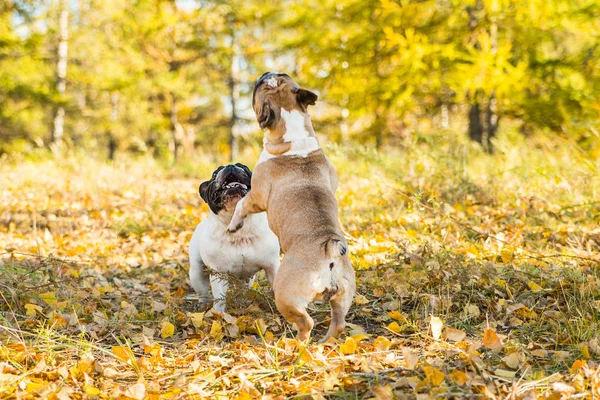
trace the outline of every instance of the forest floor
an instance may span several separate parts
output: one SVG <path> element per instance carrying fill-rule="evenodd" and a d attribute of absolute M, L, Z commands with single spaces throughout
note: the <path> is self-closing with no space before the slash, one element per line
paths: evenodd
<path fill-rule="evenodd" d="M 550 398 L 599 398 L 600 383 L 600 165 L 566 145 L 537 143 L 506 146 L 491 157 L 460 143 L 437 144 L 427 141 L 384 155 L 365 150 L 330 147 L 326 150 L 341 177 L 338 192 L 340 217 L 349 241 L 351 258 L 357 272 L 358 294 L 348 317 L 349 324 L 341 339 L 303 345 L 295 341 L 293 331 L 273 307 L 272 293 L 263 276 L 253 288 L 232 293 L 227 315 L 197 309 L 187 275 L 187 245 L 196 224 L 209 213 L 196 190 L 218 164 L 209 161 L 169 169 L 146 160 L 105 164 L 81 156 L 62 161 L 0 159 L 0 398 L 192 398 L 334 398 Z M 320 339 L 328 326 L 328 305 L 318 303 L 309 310 L 317 322 L 312 338 Z"/>

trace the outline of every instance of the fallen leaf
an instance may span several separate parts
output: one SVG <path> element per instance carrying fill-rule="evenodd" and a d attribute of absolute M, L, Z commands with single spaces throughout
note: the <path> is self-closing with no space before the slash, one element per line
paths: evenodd
<path fill-rule="evenodd" d="M 100 392 L 100 390 L 95 387 L 88 384 L 85 384 L 83 388 L 84 391 L 87 395 L 94 396 L 98 395 Z"/>
<path fill-rule="evenodd" d="M 512 369 L 516 369 L 519 367 L 521 360 L 520 362 L 520 357 L 518 353 L 514 352 L 502 358 L 503 363 Z"/>
<path fill-rule="evenodd" d="M 390 323 L 387 327 L 387 329 L 391 331 L 396 333 L 400 333 L 402 330 L 402 329 L 398 323 L 394 321 L 395 322 Z"/>
<path fill-rule="evenodd" d="M 397 310 L 393 310 L 395 311 L 388 312 L 388 315 L 391 319 L 396 320 L 402 322 L 407 322 L 406 318 L 398 311 Z"/>
<path fill-rule="evenodd" d="M 443 322 L 439 317 L 431 316 L 430 323 L 431 333 L 432 331 L 432 336 L 435 340 L 439 340 L 441 336 L 443 327 Z"/>
<path fill-rule="evenodd" d="M 425 366 L 424 365 L 423 370 L 424 371 L 426 376 L 426 380 L 433 386 L 439 386 L 444 381 L 445 377 L 445 375 L 438 369 L 434 367 L 429 366 Z"/>
<path fill-rule="evenodd" d="M 120 359 L 125 362 L 129 362 L 129 361 L 134 359 L 134 357 L 133 353 L 130 348 L 122 346 L 113 346 L 112 349 L 113 353 Z"/>
<path fill-rule="evenodd" d="M 346 355 L 355 353 L 357 349 L 357 345 L 356 341 L 352 338 L 348 337 L 344 343 L 339 346 L 341 352 Z"/>
<path fill-rule="evenodd" d="M 175 329 L 174 325 L 167 321 L 165 321 L 162 323 L 160 335 L 162 339 L 167 338 L 173 336 Z"/>
<path fill-rule="evenodd" d="M 361 305 L 369 303 L 369 301 L 365 296 L 358 294 L 354 299 L 354 303 L 357 305 Z"/>
<path fill-rule="evenodd" d="M 575 373 L 584 367 L 587 363 L 585 360 L 575 360 L 570 369 L 568 370 L 572 373 Z"/>
<path fill-rule="evenodd" d="M 484 335 L 483 340 L 483 344 L 485 347 L 494 351 L 499 351 L 503 348 L 503 344 L 501 340 L 494 331 L 490 329 L 486 329 Z"/>
<path fill-rule="evenodd" d="M 406 365 L 407 368 L 413 370 L 416 366 L 418 362 L 418 358 L 417 354 L 413 352 L 410 348 L 406 347 L 402 347 L 402 352 Z"/>
<path fill-rule="evenodd" d="M 466 336 L 466 332 L 462 330 L 456 329 L 450 327 L 446 327 L 445 334 L 446 332 L 446 338 L 448 341 L 455 342 L 460 342 L 464 340 Z"/>
<path fill-rule="evenodd" d="M 543 288 L 539 285 L 536 283 L 532 281 L 529 281 L 527 284 L 528 288 L 534 292 L 537 292 L 543 290 Z"/>
<path fill-rule="evenodd" d="M 379 336 L 374 340 L 373 345 L 377 350 L 387 350 L 391 347 L 392 343 L 390 340 L 383 336 Z"/>
<path fill-rule="evenodd" d="M 450 374 L 448 376 L 449 378 L 457 384 L 457 385 L 462 386 L 467 383 L 470 379 L 468 375 L 464 372 L 459 370 L 455 370 Z"/>
<path fill-rule="evenodd" d="M 223 335 L 222 330 L 222 326 L 220 322 L 216 320 L 214 320 L 212 324 L 211 329 L 209 334 L 211 338 L 216 339 L 220 339 Z"/>
<path fill-rule="evenodd" d="M 41 312 L 43 311 L 42 307 L 39 306 L 35 304 L 27 303 L 29 304 L 25 304 L 26 314 L 27 316 L 34 317 L 36 314 L 36 312 Z"/>
<path fill-rule="evenodd" d="M 495 375 L 499 377 L 506 378 L 512 378 L 516 376 L 516 372 L 502 369 L 496 369 L 494 372 Z"/>
<path fill-rule="evenodd" d="M 141 400 L 145 398 L 146 391 L 146 387 L 144 383 L 143 382 L 139 382 L 127 388 L 127 389 L 124 394 L 126 396 L 136 400 Z"/>

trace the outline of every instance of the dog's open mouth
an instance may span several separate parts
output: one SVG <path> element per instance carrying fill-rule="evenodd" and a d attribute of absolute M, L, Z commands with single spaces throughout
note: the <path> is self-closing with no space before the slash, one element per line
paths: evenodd
<path fill-rule="evenodd" d="M 239 182 L 228 182 L 230 183 L 223 184 L 222 188 L 225 189 L 229 189 L 238 188 L 246 190 L 248 189 L 247 185 L 244 184 Z"/>

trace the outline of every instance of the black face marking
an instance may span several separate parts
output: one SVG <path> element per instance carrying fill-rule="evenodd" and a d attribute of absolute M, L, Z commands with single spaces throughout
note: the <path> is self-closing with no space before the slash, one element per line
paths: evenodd
<path fill-rule="evenodd" d="M 249 168 L 241 163 L 233 165 L 221 166 L 214 171 L 210 180 L 202 183 L 198 189 L 202 198 L 209 206 L 212 212 L 217 214 L 225 208 L 233 206 L 250 191 L 251 185 L 251 172 Z"/>

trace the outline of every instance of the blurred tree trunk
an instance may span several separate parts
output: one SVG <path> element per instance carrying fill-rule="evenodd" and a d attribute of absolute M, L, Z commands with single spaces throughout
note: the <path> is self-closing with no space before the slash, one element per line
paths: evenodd
<path fill-rule="evenodd" d="M 481 90 L 477 90 L 472 99 L 469 111 L 469 122 L 468 131 L 470 139 L 480 144 L 486 152 L 490 154 L 494 152 L 493 144 L 491 140 L 496 136 L 499 122 L 499 118 L 497 112 L 497 107 L 495 91 L 493 90 L 489 96 L 485 95 Z M 481 0 L 478 0 L 474 7 L 467 7 L 467 11 L 469 15 L 469 27 L 472 32 L 476 31 L 480 18 L 479 14 L 483 12 L 484 6 Z M 491 53 L 496 55 L 497 47 L 497 23 L 492 15 L 489 31 L 491 46 Z M 481 115 L 483 110 L 485 110 L 485 115 Z"/>
<path fill-rule="evenodd" d="M 110 125 L 110 129 L 108 133 L 108 157 L 110 161 L 114 160 L 116 151 L 118 147 L 118 143 L 116 138 L 115 129 L 118 117 L 118 107 L 119 93 L 114 91 L 111 95 L 111 102 Z"/>
<path fill-rule="evenodd" d="M 56 90 L 61 101 L 66 89 L 66 80 L 68 57 L 67 59 L 68 49 L 68 21 L 69 17 L 68 8 L 68 0 L 59 0 L 59 31 L 57 53 Z M 64 137 L 64 129 L 65 107 L 61 104 L 55 107 L 54 111 L 51 141 L 50 145 L 52 149 L 56 154 L 60 154 L 63 145 Z"/>
<path fill-rule="evenodd" d="M 173 164 L 175 164 L 178 160 L 181 146 L 183 138 L 185 134 L 183 128 L 179 122 L 178 117 L 178 100 L 177 96 L 173 93 L 171 93 L 171 100 L 170 120 L 171 142 L 171 148 L 173 159 Z"/>
<path fill-rule="evenodd" d="M 236 107 L 239 100 L 240 93 L 239 89 L 240 69 L 240 49 L 235 30 L 232 30 L 231 35 L 232 51 L 230 71 L 230 75 L 228 79 L 230 94 L 231 105 L 230 128 L 229 144 L 230 150 L 230 154 L 229 158 L 231 162 L 238 157 L 239 151 L 239 146 L 238 117 Z"/>

